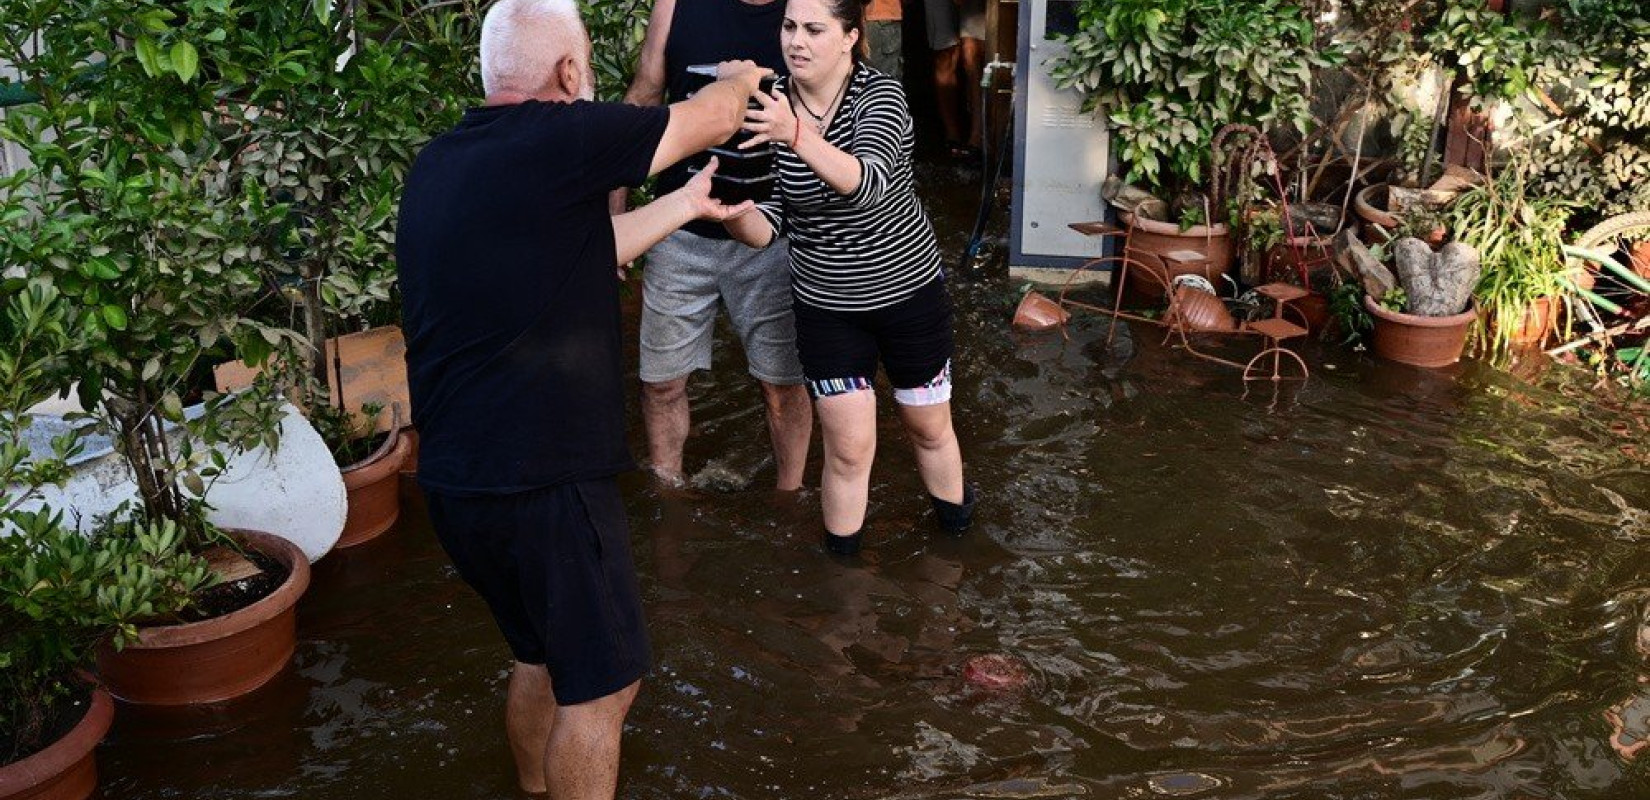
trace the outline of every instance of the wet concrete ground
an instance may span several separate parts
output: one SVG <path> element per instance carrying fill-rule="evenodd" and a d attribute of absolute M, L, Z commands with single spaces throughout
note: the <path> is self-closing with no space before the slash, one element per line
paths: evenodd
<path fill-rule="evenodd" d="M 1019 288 L 996 266 L 953 275 L 959 342 L 956 414 L 969 474 L 984 490 L 979 525 L 962 540 L 934 534 L 912 460 L 891 414 L 884 413 L 864 560 L 847 565 L 819 553 L 816 494 L 773 496 L 756 391 L 732 346 L 692 386 L 696 428 L 687 453 L 697 489 L 665 497 L 638 474 L 623 479 L 657 661 L 628 727 L 620 796 L 631 798 L 1519 798 L 1650 798 L 1649 759 L 1621 755 L 1650 734 L 1650 548 L 1650 431 L 1643 415 L 1598 409 L 1576 375 L 1521 377 L 1470 364 L 1437 373 L 1378 363 L 1362 353 L 1309 346 L 1315 377 L 1301 391 L 1247 396 L 1235 372 L 1158 346 L 1148 329 L 1106 347 L 1104 320 L 1077 318 L 1069 336 L 1013 334 L 1007 324 Z M 323 559 L 302 608 L 295 667 L 265 691 L 231 707 L 161 717 L 126 713 L 101 753 L 108 798 L 515 798 L 500 718 L 508 658 L 479 601 L 456 579 L 431 534 L 419 496 L 409 489 L 402 524 L 386 541 Z M 946 249 L 960 252 L 978 197 L 945 168 L 927 167 L 921 177 Z M 999 653 L 1025 664 L 1031 681 L 1020 691 L 983 692 L 962 680 L 965 661 Z"/>

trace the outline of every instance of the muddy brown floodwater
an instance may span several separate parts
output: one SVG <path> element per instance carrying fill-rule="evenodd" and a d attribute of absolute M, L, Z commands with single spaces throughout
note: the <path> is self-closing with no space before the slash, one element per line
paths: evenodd
<path fill-rule="evenodd" d="M 1650 798 L 1650 757 L 1625 758 L 1650 732 L 1650 471 L 1644 419 L 1598 410 L 1574 375 L 1517 376 L 1470 364 L 1438 373 L 1385 364 L 1343 349 L 1308 347 L 1316 375 L 1300 392 L 1244 396 L 1237 372 L 1164 349 L 1147 328 L 1106 347 L 1104 321 L 1080 316 L 1061 334 L 1015 335 L 1007 324 L 1018 294 L 999 264 L 953 275 L 959 345 L 955 409 L 969 474 L 984 489 L 978 525 L 960 541 L 934 534 L 909 450 L 885 412 L 863 560 L 851 565 L 821 555 L 815 495 L 773 497 L 758 395 L 724 329 L 714 371 L 694 380 L 693 492 L 664 497 L 638 474 L 623 478 L 656 658 L 627 730 L 620 796 L 643 798 L 1351 798 Z M 515 797 L 500 719 L 508 657 L 479 600 L 458 582 L 431 533 L 420 497 L 409 487 L 401 526 L 385 541 L 323 559 L 302 607 L 295 666 L 263 692 L 229 707 L 166 715 L 124 713 L 101 753 L 105 798 L 475 799 Z M 948 168 L 924 167 L 924 190 L 948 254 L 961 252 L 977 198 Z M 981 655 L 1007 656 L 1027 680 L 1009 692 L 965 681 L 965 664 Z"/>

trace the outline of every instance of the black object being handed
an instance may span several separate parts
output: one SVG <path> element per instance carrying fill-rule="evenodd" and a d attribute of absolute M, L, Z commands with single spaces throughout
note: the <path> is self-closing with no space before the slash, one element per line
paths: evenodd
<path fill-rule="evenodd" d="M 728 140 L 706 151 L 694 155 L 685 160 L 690 174 L 696 174 L 706 166 L 712 154 L 718 158 L 719 166 L 713 177 L 711 195 L 721 202 L 732 205 L 748 200 L 762 202 L 771 199 L 775 180 L 774 148 L 771 142 L 741 150 L 738 146 L 753 137 L 751 133 L 741 130 Z M 691 90 L 695 92 L 716 80 L 716 64 L 702 64 L 688 67 L 686 72 L 696 80 Z M 768 75 L 761 78 L 760 91 L 771 94 L 774 84 L 774 76 Z M 760 104 L 753 99 L 748 106 L 753 110 L 761 108 Z"/>

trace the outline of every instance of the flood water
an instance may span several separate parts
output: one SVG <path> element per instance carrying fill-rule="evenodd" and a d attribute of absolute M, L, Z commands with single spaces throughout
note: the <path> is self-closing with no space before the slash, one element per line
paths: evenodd
<path fill-rule="evenodd" d="M 1635 762 L 1617 754 L 1609 715 L 1624 718 L 1623 749 L 1650 735 L 1650 426 L 1643 413 L 1599 410 L 1576 375 L 1521 377 L 1473 365 L 1433 372 L 1385 364 L 1340 348 L 1309 346 L 1314 378 L 1299 391 L 1245 393 L 1238 372 L 1161 347 L 1148 327 L 1107 347 L 1105 320 L 1079 316 L 1063 336 L 1014 334 L 1007 325 L 1018 292 L 999 265 L 954 275 L 959 345 L 955 410 L 969 475 L 983 490 L 978 524 L 961 540 L 935 534 L 912 458 L 885 403 L 864 558 L 851 564 L 821 554 L 816 494 L 774 496 L 757 393 L 724 330 L 714 372 L 694 379 L 693 491 L 664 496 L 639 474 L 623 478 L 656 659 L 628 725 L 619 794 L 627 798 L 1427 798 L 1650 798 L 1650 748 Z M 407 489 L 403 522 L 388 539 L 322 560 L 302 606 L 296 665 L 270 687 L 231 707 L 163 716 L 124 713 L 101 753 L 105 798 L 517 798 L 500 718 L 508 657 L 480 602 L 457 580 L 432 535 L 417 490 Z M 966 239 L 978 196 L 932 165 L 922 173 L 938 229 L 953 257 Z M 962 680 L 962 664 L 979 654 L 1005 654 L 1026 664 L 1031 681 L 1020 691 L 981 691 Z"/>

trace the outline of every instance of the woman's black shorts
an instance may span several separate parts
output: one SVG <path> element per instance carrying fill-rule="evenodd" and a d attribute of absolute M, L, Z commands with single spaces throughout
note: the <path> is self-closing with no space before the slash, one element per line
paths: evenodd
<path fill-rule="evenodd" d="M 798 350 L 807 382 L 816 397 L 835 393 L 830 387 L 842 386 L 868 388 L 880 362 L 895 390 L 914 389 L 932 384 L 945 371 L 953 353 L 952 308 L 942 279 L 937 277 L 905 299 L 888 307 L 866 311 L 839 311 L 822 309 L 797 300 L 793 304 L 797 329 Z"/>
<path fill-rule="evenodd" d="M 571 706 L 609 695 L 642 678 L 651 657 L 630 550 L 628 526 L 616 480 L 605 478 L 501 495 L 460 496 L 425 490 L 433 528 L 461 577 L 483 597 L 517 662 L 547 665 L 557 703 Z"/>

